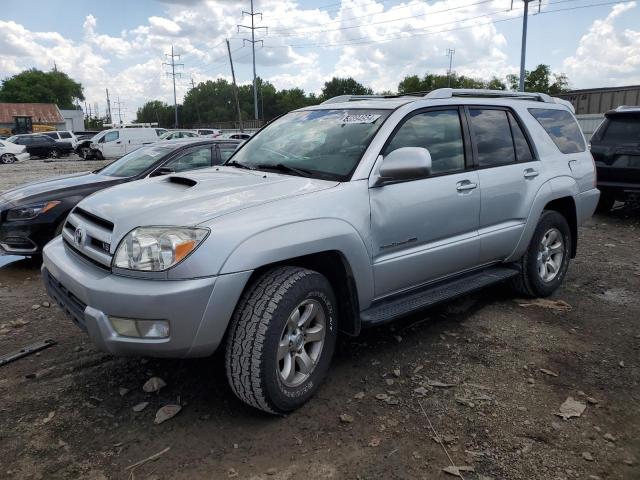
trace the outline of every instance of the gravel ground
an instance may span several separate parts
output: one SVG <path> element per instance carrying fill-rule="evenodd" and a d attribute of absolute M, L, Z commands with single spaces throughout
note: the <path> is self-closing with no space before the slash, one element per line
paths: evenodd
<path fill-rule="evenodd" d="M 112 357 L 96 350 L 87 339 L 45 296 L 36 261 L 0 259 L 0 355 L 41 339 L 53 338 L 57 345 L 0 368 L 0 478 L 175 479 L 421 479 L 456 478 L 444 472 L 449 455 L 456 466 L 470 467 L 458 477 L 466 480 L 509 479 L 640 479 L 640 233 L 640 211 L 621 208 L 606 216 L 599 216 L 580 229 L 581 245 L 563 286 L 547 304 L 516 299 L 507 288 L 497 287 L 453 303 L 365 333 L 359 338 L 341 338 L 329 377 L 311 402 L 287 417 L 271 417 L 246 407 L 235 399 L 227 385 L 221 355 L 208 359 L 184 361 Z M 586 406 L 581 416 L 564 420 L 555 414 L 569 396 Z M 153 424 L 157 409 L 166 404 L 181 404 L 182 412 L 162 424 Z M 162 377 L 168 385 L 158 393 L 145 393 L 141 387 L 152 375 Z M 162 451 L 158 458 L 131 469 L 126 468 Z M 143 411 L 132 410 L 142 402 L 149 402 Z"/>
<path fill-rule="evenodd" d="M 41 160 L 29 160 L 9 165 L 0 165 L 0 193 L 11 188 L 22 184 L 52 177 L 87 171 L 93 171 L 111 162 L 109 161 L 85 161 L 75 155 L 55 160 L 51 159 Z"/>

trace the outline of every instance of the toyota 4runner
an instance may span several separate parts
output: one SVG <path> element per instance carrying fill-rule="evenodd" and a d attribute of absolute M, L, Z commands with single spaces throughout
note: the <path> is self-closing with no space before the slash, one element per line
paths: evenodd
<path fill-rule="evenodd" d="M 43 279 L 50 295 L 99 348 L 112 354 L 175 357 L 210 356 L 218 347 L 225 348 L 227 376 L 233 391 L 244 402 L 270 413 L 286 413 L 310 399 L 328 370 L 339 330 L 350 335 L 498 282 L 511 282 L 525 296 L 549 296 L 562 283 L 578 243 L 578 225 L 592 215 L 599 200 L 593 161 L 572 111 L 563 102 L 542 94 L 441 89 L 424 96 L 370 97 L 343 96 L 281 116 L 249 140 L 222 166 L 135 182 L 102 191 L 80 202 L 68 217 L 61 234 L 44 248 Z"/>

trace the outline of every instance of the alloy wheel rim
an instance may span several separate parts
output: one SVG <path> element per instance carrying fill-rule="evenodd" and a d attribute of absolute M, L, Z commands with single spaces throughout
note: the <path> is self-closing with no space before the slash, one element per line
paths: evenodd
<path fill-rule="evenodd" d="M 557 228 L 550 228 L 543 236 L 539 246 L 537 258 L 537 267 L 540 278 L 547 283 L 553 281 L 559 274 L 564 259 L 565 251 L 565 246 L 562 233 Z"/>
<path fill-rule="evenodd" d="M 292 388 L 297 387 L 306 381 L 313 372 L 321 356 L 326 336 L 326 317 L 324 309 L 317 300 L 307 299 L 302 302 L 291 312 L 283 329 L 277 351 L 277 369 L 280 379 L 285 386 Z"/>

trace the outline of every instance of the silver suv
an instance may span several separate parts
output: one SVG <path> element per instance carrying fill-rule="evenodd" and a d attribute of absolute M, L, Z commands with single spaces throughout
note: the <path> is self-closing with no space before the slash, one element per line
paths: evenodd
<path fill-rule="evenodd" d="M 577 250 L 578 225 L 593 214 L 599 198 L 593 161 L 575 117 L 565 104 L 546 95 L 442 89 L 423 96 L 373 97 L 338 97 L 317 106 L 300 109 L 279 118 L 246 142 L 223 166 L 129 183 L 100 192 L 80 202 L 69 216 L 61 235 L 44 248 L 43 278 L 50 295 L 102 350 L 113 354 L 170 357 L 210 356 L 219 346 L 225 349 L 227 377 L 235 394 L 246 403 L 267 412 L 282 413 L 296 409 L 311 397 L 328 371 L 339 330 L 349 335 L 496 283 L 509 282 L 524 296 L 549 296 L 559 287 Z"/>

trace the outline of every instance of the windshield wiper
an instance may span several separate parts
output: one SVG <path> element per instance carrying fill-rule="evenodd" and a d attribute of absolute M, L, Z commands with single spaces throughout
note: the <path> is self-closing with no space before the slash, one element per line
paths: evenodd
<path fill-rule="evenodd" d="M 286 173 L 292 173 L 296 175 L 303 176 L 309 176 L 314 175 L 312 171 L 295 167 L 293 167 L 280 163 L 276 164 L 260 164 L 256 166 L 257 169 L 266 170 L 274 170 Z"/>
<path fill-rule="evenodd" d="M 229 162 L 224 164 L 223 166 L 228 166 L 235 167 L 243 169 L 254 170 L 254 168 L 245 164 L 242 163 L 234 160 L 234 161 Z"/>

